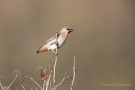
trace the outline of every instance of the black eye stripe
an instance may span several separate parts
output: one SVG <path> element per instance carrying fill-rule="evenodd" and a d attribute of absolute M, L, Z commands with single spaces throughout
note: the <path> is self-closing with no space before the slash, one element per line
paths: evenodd
<path fill-rule="evenodd" d="M 67 28 L 67 30 L 72 30 L 69 28 Z"/>

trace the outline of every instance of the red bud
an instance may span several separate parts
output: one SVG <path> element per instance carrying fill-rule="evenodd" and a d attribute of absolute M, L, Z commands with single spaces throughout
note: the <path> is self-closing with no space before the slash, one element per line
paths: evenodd
<path fill-rule="evenodd" d="M 40 79 L 43 81 L 47 79 L 47 76 L 45 76 Z"/>
<path fill-rule="evenodd" d="M 20 83 L 24 82 L 22 81 L 24 80 L 20 80 Z"/>

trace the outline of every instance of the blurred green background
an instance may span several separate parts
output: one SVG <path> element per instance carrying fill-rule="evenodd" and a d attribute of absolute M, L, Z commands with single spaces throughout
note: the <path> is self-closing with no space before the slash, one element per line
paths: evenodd
<path fill-rule="evenodd" d="M 74 85 L 74 90 L 135 90 L 135 27 L 135 0 L 79 0 L 30 0 L 0 0 L 0 73 L 4 75 L 7 78 L 1 78 L 0 81 L 4 85 L 6 86 L 10 84 L 14 77 L 13 72 L 14 70 L 18 69 L 26 75 L 31 75 L 40 85 L 44 82 L 40 81 L 40 74 L 35 72 L 35 68 L 42 66 L 48 66 L 49 59 L 54 59 L 54 54 L 51 52 L 47 52 L 36 55 L 36 51 L 38 47 L 45 43 L 45 41 L 55 34 L 55 32 L 66 26 L 70 27 L 75 30 L 70 34 L 66 43 L 63 47 L 59 49 L 58 53 L 59 52 L 56 76 L 56 83 L 59 83 L 62 79 L 64 75 L 64 71 L 67 71 L 68 75 L 72 76 L 73 58 L 73 54 L 76 53 L 77 54 L 76 63 L 77 72 L 76 73 L 76 77 Z M 56 90 L 69 90 L 70 85 L 71 81 L 65 82 Z M 30 86 L 28 83 L 28 79 L 27 78 L 23 84 L 27 90 L 31 88 L 37 87 L 33 82 Z M 19 88 L 19 90 L 23 90 L 20 84 L 18 78 L 11 87 L 12 90 L 15 90 L 15 86 Z M 106 86 L 103 84 L 117 84 L 115 83 L 124 84 L 128 84 L 129 86 L 126 85 L 122 86 Z"/>

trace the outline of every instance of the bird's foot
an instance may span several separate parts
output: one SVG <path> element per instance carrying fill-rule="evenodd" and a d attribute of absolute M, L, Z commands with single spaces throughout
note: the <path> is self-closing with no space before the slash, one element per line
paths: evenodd
<path fill-rule="evenodd" d="M 58 56 L 58 52 L 54 54 L 56 55 L 57 56 Z"/>

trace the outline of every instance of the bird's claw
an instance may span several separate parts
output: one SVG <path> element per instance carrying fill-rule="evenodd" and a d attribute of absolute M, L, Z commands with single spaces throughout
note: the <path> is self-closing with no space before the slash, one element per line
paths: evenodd
<path fill-rule="evenodd" d="M 58 56 L 58 53 L 55 53 L 56 56 Z"/>

